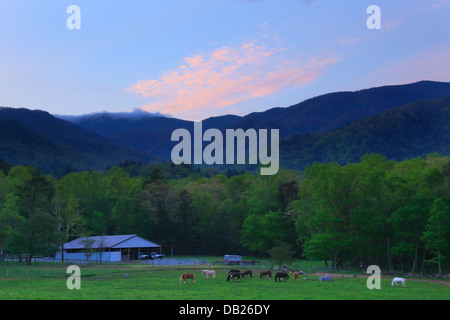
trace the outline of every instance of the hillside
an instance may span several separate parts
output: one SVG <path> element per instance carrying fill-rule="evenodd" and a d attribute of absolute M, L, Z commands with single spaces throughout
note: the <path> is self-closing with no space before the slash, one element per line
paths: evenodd
<path fill-rule="evenodd" d="M 286 128 L 297 133 L 328 132 L 349 123 L 374 115 L 391 108 L 423 100 L 443 98 L 450 95 L 450 83 L 427 81 L 423 81 L 404 85 L 395 85 L 373 88 L 352 92 L 339 92 L 327 94 L 314 98 L 310 99 L 288 108 L 276 108 L 263 112 L 250 114 L 245 118 L 270 121 L 281 124 Z"/>
<path fill-rule="evenodd" d="M 403 85 L 386 86 L 351 92 L 340 92 L 327 94 L 313 98 L 287 108 L 275 108 L 262 112 L 255 112 L 243 117 L 232 115 L 227 115 L 205 119 L 203 123 L 203 129 L 214 128 L 221 130 L 241 128 L 246 129 L 251 128 L 280 129 L 280 137 L 285 138 L 290 137 L 296 134 L 324 132 L 331 131 L 355 121 L 363 119 L 380 113 L 391 108 L 423 100 L 436 99 L 450 96 L 450 83 L 425 81 Z M 170 161 L 170 153 L 174 145 L 170 140 L 171 134 L 175 129 L 184 128 L 192 131 L 194 124 L 190 121 L 156 116 L 137 118 L 115 117 L 105 114 L 100 114 L 96 116 L 78 118 L 71 120 L 76 124 L 94 132 L 101 136 L 130 148 L 155 154 Z"/>
<path fill-rule="evenodd" d="M 402 160 L 419 157 L 425 157 L 432 152 L 442 155 L 450 155 L 450 97 L 441 99 L 421 101 L 391 109 L 374 116 L 359 120 L 328 133 L 321 133 L 297 135 L 280 141 L 281 166 L 285 168 L 303 169 L 309 164 L 316 162 L 322 163 L 337 162 L 344 164 L 350 162 L 358 162 L 363 155 L 369 153 L 378 153 L 392 160 Z"/>
<path fill-rule="evenodd" d="M 280 143 L 281 168 L 302 169 L 310 163 L 338 161 L 342 163 L 358 161 L 364 153 L 379 153 L 396 160 L 425 156 L 429 153 L 450 154 L 448 99 L 450 92 L 450 83 L 423 81 L 412 84 L 380 87 L 353 92 L 332 93 L 311 99 L 287 108 L 276 108 L 246 116 L 224 115 L 203 120 L 203 131 L 213 127 L 220 130 L 256 128 L 280 129 L 282 139 Z M 192 132 L 194 122 L 143 112 L 135 112 L 128 114 L 101 113 L 83 116 L 55 117 L 46 112 L 23 109 L 0 108 L 0 157 L 13 164 L 33 164 L 43 171 L 51 173 L 75 170 L 103 170 L 126 160 L 147 163 L 169 161 L 172 148 L 178 143 L 170 141 L 174 129 L 185 128 Z"/>
<path fill-rule="evenodd" d="M 58 119 L 46 112 L 37 110 L 5 108 L 0 108 L 0 157 L 10 163 L 26 165 L 31 164 L 48 173 L 54 173 L 60 170 L 103 170 L 122 161 L 131 160 L 145 162 L 154 162 L 160 160 L 155 156 L 141 152 L 134 151 L 109 141 L 92 132 L 66 121 Z"/>

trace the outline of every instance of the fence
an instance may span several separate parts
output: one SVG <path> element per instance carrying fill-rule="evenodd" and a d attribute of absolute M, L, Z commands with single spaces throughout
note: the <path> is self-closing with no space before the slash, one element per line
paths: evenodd
<path fill-rule="evenodd" d="M 163 258 L 165 259 L 160 259 L 146 260 L 142 261 L 143 264 L 156 265 L 160 265 L 164 266 L 165 265 L 169 266 L 184 265 L 212 265 L 212 263 L 205 260 L 197 259 L 183 259 Z"/>
<path fill-rule="evenodd" d="M 36 269 L 29 270 L 13 266 L 6 267 L 0 268 L 0 278 L 51 278 L 66 277 L 66 268 L 60 269 L 55 269 L 51 268 L 47 269 Z"/>

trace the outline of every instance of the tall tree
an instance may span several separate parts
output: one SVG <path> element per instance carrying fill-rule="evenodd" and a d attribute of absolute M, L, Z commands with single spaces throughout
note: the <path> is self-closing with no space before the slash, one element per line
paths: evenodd
<path fill-rule="evenodd" d="M 53 215 L 56 219 L 58 236 L 59 241 L 62 252 L 61 257 L 61 261 L 64 262 L 64 251 L 63 247 L 65 243 L 67 243 L 70 237 L 76 235 L 77 230 L 79 231 L 82 226 L 82 219 L 80 206 L 78 200 L 74 194 L 66 194 L 64 189 L 57 187 L 56 191 L 52 199 L 53 209 Z"/>
<path fill-rule="evenodd" d="M 422 237 L 426 244 L 426 248 L 434 253 L 438 268 L 439 274 L 442 274 L 442 260 L 446 258 L 444 254 L 449 252 L 450 246 L 450 206 L 442 199 L 438 198 L 433 203 L 427 225 Z"/>
<path fill-rule="evenodd" d="M 41 254 L 47 255 L 52 253 L 57 242 L 56 233 L 56 223 L 50 212 L 52 212 L 51 203 L 51 199 L 53 192 L 53 180 L 46 176 L 39 174 L 35 174 L 31 179 L 26 181 L 22 186 L 18 187 L 18 202 L 20 210 L 20 214 L 25 218 L 18 226 L 12 237 L 13 241 L 13 247 L 17 253 L 26 254 L 28 263 L 31 264 L 31 260 L 34 255 Z"/>
<path fill-rule="evenodd" d="M 18 205 L 18 197 L 11 193 L 6 196 L 6 198 L 2 208 L 0 210 L 0 260 L 3 260 L 4 250 L 10 240 L 11 236 L 17 229 L 20 224 L 24 222 L 25 218 L 19 214 Z"/>
<path fill-rule="evenodd" d="M 125 173 L 123 169 L 116 167 L 114 167 L 107 172 L 104 179 L 106 194 L 109 200 L 109 205 L 111 214 L 110 229 L 112 233 L 121 234 L 136 233 L 136 227 L 139 211 L 139 203 L 137 195 L 141 192 L 142 182 L 141 178 L 131 178 L 129 174 Z"/>
<path fill-rule="evenodd" d="M 242 226 L 241 235 L 241 241 L 244 246 L 248 247 L 251 251 L 265 254 L 270 249 L 274 247 L 277 241 L 286 241 L 291 234 L 290 229 L 293 230 L 294 226 L 289 222 L 281 211 L 270 211 L 269 213 L 262 215 L 252 215 L 246 218 Z"/>

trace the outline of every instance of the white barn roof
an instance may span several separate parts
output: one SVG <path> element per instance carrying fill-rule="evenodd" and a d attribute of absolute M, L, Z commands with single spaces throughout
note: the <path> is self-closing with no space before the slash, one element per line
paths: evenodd
<path fill-rule="evenodd" d="M 94 241 L 92 248 L 146 248 L 144 247 L 152 248 L 161 247 L 160 245 L 142 238 L 135 234 L 131 235 L 125 235 L 103 236 L 92 236 L 87 238 Z M 78 249 L 85 249 L 83 242 L 87 237 L 83 237 L 74 240 L 65 244 L 64 247 L 65 250 Z"/>

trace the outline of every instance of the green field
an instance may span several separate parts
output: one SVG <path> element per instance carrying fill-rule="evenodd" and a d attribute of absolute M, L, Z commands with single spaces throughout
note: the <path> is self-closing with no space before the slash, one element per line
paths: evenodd
<path fill-rule="evenodd" d="M 115 265 L 97 265 L 81 266 L 81 290 L 69 290 L 66 285 L 67 280 L 66 269 L 68 265 L 42 264 L 27 266 L 16 264 L 1 264 L 0 269 L 0 300 L 7 300 L 331 300 L 450 300 L 450 282 L 437 283 L 425 282 L 421 279 L 407 279 L 407 288 L 391 287 L 391 278 L 382 278 L 380 290 L 369 290 L 366 285 L 367 275 L 362 273 L 343 277 L 339 274 L 333 275 L 335 282 L 320 282 L 318 274 L 308 274 L 305 281 L 302 275 L 298 281 L 293 281 L 293 275 L 287 282 L 277 283 L 272 279 L 259 279 L 260 269 L 254 268 L 254 279 L 243 279 L 238 282 L 226 282 L 229 266 L 167 266 L 163 267 L 139 264 Z M 196 277 L 195 283 L 188 282 L 180 284 L 179 279 L 181 274 L 186 272 L 194 273 Z M 216 270 L 216 279 L 208 278 L 200 273 L 205 268 Z M 129 275 L 126 279 L 123 274 Z"/>

